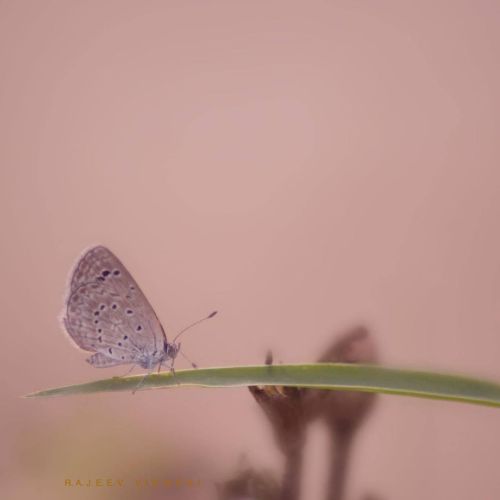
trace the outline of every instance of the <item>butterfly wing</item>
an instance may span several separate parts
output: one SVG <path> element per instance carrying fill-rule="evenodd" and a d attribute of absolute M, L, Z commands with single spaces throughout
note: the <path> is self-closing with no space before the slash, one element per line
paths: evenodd
<path fill-rule="evenodd" d="M 119 363 L 136 363 L 141 356 L 147 356 L 163 348 L 165 339 L 163 329 L 152 307 L 139 287 L 126 268 L 110 250 L 102 246 L 97 246 L 87 251 L 78 262 L 72 275 L 66 305 L 64 324 L 69 334 L 78 346 L 88 351 L 99 353 Z"/>

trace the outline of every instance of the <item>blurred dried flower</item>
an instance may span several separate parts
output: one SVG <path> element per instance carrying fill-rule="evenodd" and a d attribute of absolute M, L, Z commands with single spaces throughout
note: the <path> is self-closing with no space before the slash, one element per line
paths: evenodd
<path fill-rule="evenodd" d="M 217 485 L 218 496 L 219 500 L 278 500 L 280 489 L 278 482 L 271 472 L 263 469 L 259 470 L 254 469 L 244 460 L 243 460 L 234 476 L 225 482 Z"/>
<path fill-rule="evenodd" d="M 303 446 L 305 431 L 305 421 L 302 400 L 303 392 L 300 388 L 280 386 L 250 386 L 249 389 L 252 394 L 267 416 L 271 424 L 278 445 L 283 453 L 287 454 Z M 266 356 L 266 364 L 271 367 L 273 360 L 270 350 Z"/>
<path fill-rule="evenodd" d="M 306 390 L 304 395 L 308 416 L 323 418 L 329 430 L 331 441 L 331 465 L 326 496 L 327 500 L 339 500 L 343 498 L 350 454 L 355 433 L 371 410 L 375 401 L 375 394 L 350 391 Z M 338 340 L 334 342 L 318 360 L 320 362 L 366 363 L 372 363 L 376 362 L 377 357 L 374 343 L 365 327 L 360 326 L 350 330 Z"/>
<path fill-rule="evenodd" d="M 325 421 L 330 433 L 332 449 L 331 458 L 331 465 L 327 495 L 327 500 L 342 500 L 348 462 L 354 434 L 369 413 L 375 401 L 375 394 L 352 391 L 323 390 L 278 386 L 253 386 L 248 388 L 265 413 L 272 427 L 275 439 L 285 458 L 285 471 L 279 500 L 296 500 L 299 496 L 302 467 L 303 451 L 307 425 L 314 418 L 320 418 Z M 366 328 L 361 326 L 352 329 L 332 344 L 318 360 L 320 362 L 373 363 L 377 360 L 374 342 L 370 337 Z M 269 351 L 265 361 L 272 369 L 272 355 Z"/>
<path fill-rule="evenodd" d="M 266 415 L 272 427 L 277 444 L 285 456 L 285 470 L 282 488 L 279 498 L 289 500 L 297 499 L 299 494 L 302 465 L 302 452 L 305 441 L 305 434 L 307 421 L 303 406 L 303 390 L 294 387 L 274 386 L 250 386 L 249 390 Z M 272 355 L 269 351 L 266 357 L 266 364 L 272 365 Z"/>
<path fill-rule="evenodd" d="M 346 430 L 358 427 L 372 408 L 375 401 L 376 395 L 371 393 L 350 391 L 308 390 L 305 405 L 310 416 L 316 416 L 324 418 L 328 426 Z M 317 362 L 368 363 L 374 363 L 377 359 L 376 351 L 374 343 L 365 327 L 359 326 L 350 330 L 333 343 L 319 358 Z"/>

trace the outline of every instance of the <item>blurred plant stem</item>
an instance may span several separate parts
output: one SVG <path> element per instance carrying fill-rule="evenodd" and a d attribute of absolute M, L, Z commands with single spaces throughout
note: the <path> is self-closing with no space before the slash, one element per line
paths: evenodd
<path fill-rule="evenodd" d="M 324 420 L 327 426 L 330 437 L 330 472 L 327 483 L 326 500 L 343 500 L 347 478 L 350 458 L 355 434 L 371 410 L 375 401 L 375 394 L 347 391 L 309 391 L 310 405 L 313 416 L 317 416 Z M 374 363 L 377 358 L 375 346 L 367 330 L 363 327 L 356 327 L 346 333 L 333 343 L 320 358 L 318 362 Z"/>
<path fill-rule="evenodd" d="M 303 453 L 302 448 L 293 451 L 286 456 L 285 469 L 283 479 L 282 490 L 280 496 L 280 500 L 293 500 L 298 499 L 301 487 L 302 465 L 302 461 Z"/>
<path fill-rule="evenodd" d="M 327 492 L 326 496 L 327 500 L 342 500 L 344 496 L 345 487 L 350 454 L 352 447 L 354 432 L 353 428 L 341 430 L 330 428 L 330 441 L 331 447 L 330 451 L 331 457 L 331 465 L 330 474 L 328 479 Z"/>
<path fill-rule="evenodd" d="M 250 386 L 249 390 L 266 414 L 272 427 L 275 439 L 285 458 L 285 466 L 281 490 L 278 499 L 283 500 L 299 500 L 301 486 L 303 453 L 305 441 L 305 434 L 307 421 L 303 406 L 303 390 L 294 387 L 272 386 Z M 272 354 L 268 352 L 265 363 L 272 369 Z"/>

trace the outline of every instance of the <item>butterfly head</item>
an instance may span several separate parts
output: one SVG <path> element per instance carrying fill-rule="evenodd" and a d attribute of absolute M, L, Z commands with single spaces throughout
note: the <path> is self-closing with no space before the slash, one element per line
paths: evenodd
<path fill-rule="evenodd" d="M 174 343 L 168 343 L 165 339 L 164 342 L 164 360 L 172 359 L 173 360 L 175 359 L 180 349 L 181 344 L 173 342 Z"/>
<path fill-rule="evenodd" d="M 155 366 L 160 365 L 169 360 L 173 361 L 176 357 L 180 349 L 180 343 L 168 343 L 165 339 L 163 349 L 159 350 L 155 350 L 149 353 L 145 353 L 138 359 L 137 364 L 146 369 L 150 370 L 154 368 Z"/>

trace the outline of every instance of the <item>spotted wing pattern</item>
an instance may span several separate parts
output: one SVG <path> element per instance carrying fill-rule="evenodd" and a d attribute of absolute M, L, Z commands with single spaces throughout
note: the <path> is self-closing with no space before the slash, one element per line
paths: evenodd
<path fill-rule="evenodd" d="M 127 363 L 139 363 L 139 360 L 149 357 L 156 351 L 162 349 L 166 340 L 162 327 L 153 309 L 135 281 L 125 267 L 110 250 L 102 246 L 97 246 L 87 251 L 78 262 L 72 275 L 66 305 L 64 324 L 69 334 L 78 346 L 85 350 L 97 353 L 87 359 L 93 366 L 101 367 Z"/>

